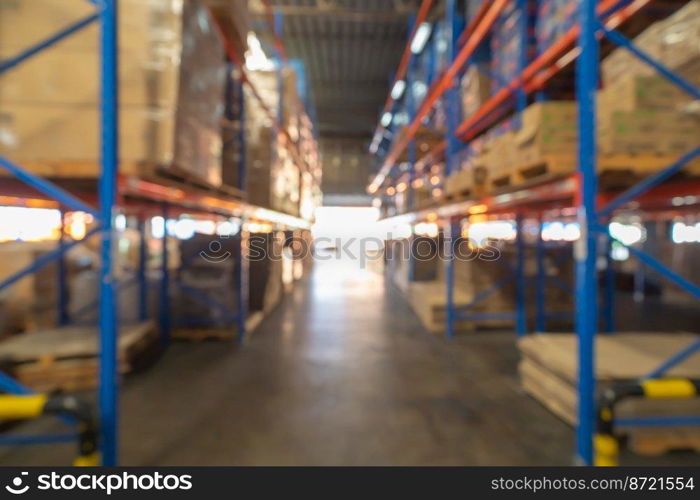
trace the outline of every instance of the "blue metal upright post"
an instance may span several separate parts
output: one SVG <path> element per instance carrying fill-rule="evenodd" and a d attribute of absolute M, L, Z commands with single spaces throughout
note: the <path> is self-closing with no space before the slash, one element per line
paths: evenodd
<path fill-rule="evenodd" d="M 448 233 L 445 239 L 445 252 L 446 266 L 445 271 L 447 292 L 446 303 L 446 336 L 449 341 L 455 337 L 455 327 L 457 312 L 455 306 L 454 296 L 455 280 L 455 261 L 456 255 L 459 251 L 459 246 L 461 235 L 461 225 L 458 219 L 453 219 L 448 222 Z"/>
<path fill-rule="evenodd" d="M 138 229 L 140 238 L 138 267 L 137 272 L 137 276 L 139 295 L 139 314 L 138 319 L 142 322 L 147 320 L 148 316 L 148 293 L 147 270 L 148 242 L 148 237 L 146 231 L 146 222 L 143 214 L 138 214 Z"/>
<path fill-rule="evenodd" d="M 415 196 L 413 184 L 416 177 L 415 167 L 417 160 L 417 151 L 415 138 L 412 138 L 407 145 L 408 173 L 409 173 L 408 180 L 406 204 L 406 211 L 409 212 L 415 208 Z M 407 71 L 404 78 L 405 86 L 404 95 L 405 93 L 406 108 L 409 118 L 409 123 L 412 123 L 415 117 L 416 109 L 416 100 L 413 91 L 413 76 L 415 72 L 416 56 L 411 54 Z M 409 250 L 408 255 L 408 281 L 411 282 L 415 281 L 415 268 L 416 258 L 414 246 L 417 238 L 414 231 L 415 227 L 412 225 L 412 235 L 408 243 Z M 412 32 L 415 22 L 415 16 L 411 16 L 411 20 L 409 23 L 409 33 Z"/>
<path fill-rule="evenodd" d="M 239 343 L 244 343 L 247 335 L 247 329 L 246 325 L 248 316 L 249 300 L 249 281 L 248 234 L 244 226 L 244 222 L 242 219 L 238 237 L 239 249 L 238 260 L 236 263 L 236 275 L 235 285 L 237 289 L 237 331 Z"/>
<path fill-rule="evenodd" d="M 238 188 L 243 192 L 247 192 L 247 149 L 245 127 L 246 113 L 244 84 L 241 73 L 237 74 L 238 81 L 237 83 L 238 87 L 237 91 L 238 105 L 238 120 L 239 128 L 238 132 L 239 148 L 239 163 Z"/>
<path fill-rule="evenodd" d="M 545 256 L 545 248 L 543 236 L 544 223 L 541 218 L 539 223 L 535 249 L 537 266 L 535 284 L 535 303 L 536 307 L 535 324 L 535 332 L 542 333 L 546 331 L 547 325 L 545 296 L 547 278 Z"/>
<path fill-rule="evenodd" d="M 404 77 L 405 87 L 404 93 L 406 102 L 406 108 L 410 124 L 414 121 L 416 113 L 417 104 L 413 86 L 414 82 L 414 76 L 416 71 L 417 55 L 411 54 L 409 61 L 408 68 Z M 413 186 L 416 176 L 415 165 L 417 161 L 417 153 L 415 137 L 412 137 L 407 146 L 407 154 L 409 167 L 408 172 L 409 172 L 406 207 L 409 212 L 414 209 L 415 201 L 415 195 Z M 412 32 L 415 26 L 415 16 L 411 16 L 409 24 L 409 33 Z"/>
<path fill-rule="evenodd" d="M 57 317 L 59 326 L 66 326 L 70 323 L 69 310 L 68 312 L 69 302 L 68 291 L 65 240 L 65 212 L 61 209 L 60 214 L 61 219 L 60 224 L 60 231 L 58 243 L 61 254 L 57 261 L 57 305 L 58 313 Z"/>
<path fill-rule="evenodd" d="M 159 314 L 160 332 L 161 343 L 165 348 L 170 342 L 171 325 L 170 308 L 170 277 L 169 260 L 168 237 L 168 229 L 167 225 L 168 217 L 168 205 L 164 203 L 162 212 L 163 224 L 163 228 L 161 266 L 161 277 L 160 300 Z"/>
<path fill-rule="evenodd" d="M 118 72 L 117 29 L 118 23 L 117 0 L 102 0 L 100 15 L 101 69 L 101 172 L 99 184 L 99 211 L 101 226 L 101 258 L 99 316 L 100 350 L 100 374 L 99 397 L 102 455 L 102 465 L 107 466 L 115 466 L 118 461 L 118 388 L 117 357 L 117 319 L 116 314 L 115 279 L 113 273 L 113 211 L 116 199 L 116 184 L 118 169 Z"/>
<path fill-rule="evenodd" d="M 516 271 L 516 332 L 519 337 L 524 337 L 527 333 L 526 287 L 525 268 L 525 255 L 524 218 L 521 212 L 516 216 L 516 236 L 517 258 L 515 273 Z"/>
<path fill-rule="evenodd" d="M 594 345 L 598 326 L 597 277 L 596 273 L 597 243 L 595 230 L 597 226 L 596 203 L 598 184 L 596 173 L 597 146 L 596 141 L 596 93 L 598 81 L 599 49 L 596 33 L 596 0 L 581 0 L 579 6 L 580 37 L 579 42 L 581 52 L 577 62 L 577 98 L 579 106 L 579 193 L 577 211 L 582 235 L 574 247 L 577 266 L 576 295 L 576 329 L 578 337 L 578 412 L 577 439 L 577 459 L 585 465 L 593 465 L 593 442 L 595 415 L 595 366 Z"/>
<path fill-rule="evenodd" d="M 452 81 L 445 93 L 447 104 L 446 108 L 447 142 L 447 147 L 445 157 L 445 176 L 447 177 L 452 173 L 457 170 L 456 165 L 457 155 L 461 146 L 461 142 L 456 136 L 456 131 L 459 125 L 461 112 L 461 108 L 457 86 L 457 81 Z M 457 0 L 447 0 L 445 8 L 445 19 L 449 35 L 448 52 L 448 61 L 454 61 L 456 54 L 459 35 L 458 30 L 458 23 Z"/>

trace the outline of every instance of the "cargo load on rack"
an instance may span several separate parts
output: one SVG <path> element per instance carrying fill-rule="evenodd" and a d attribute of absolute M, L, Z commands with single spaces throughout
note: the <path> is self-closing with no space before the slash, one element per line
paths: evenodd
<path fill-rule="evenodd" d="M 97 387 L 99 375 L 99 337 L 97 328 L 85 327 L 67 327 L 58 329 L 45 330 L 30 334 L 19 335 L 0 342 L 0 366 L 2 370 L 30 389 L 40 392 L 48 392 L 57 390 L 70 391 L 90 389 Z M 148 322 L 134 325 L 124 325 L 120 328 L 117 347 L 118 369 L 120 374 L 126 374 L 150 359 L 152 355 L 158 352 L 158 333 L 153 323 Z"/>
<path fill-rule="evenodd" d="M 577 384 L 577 337 L 573 334 L 539 334 L 530 336 L 520 341 L 522 359 L 519 368 L 523 389 L 568 424 L 576 425 L 578 401 Z M 679 333 L 619 333 L 611 335 L 599 334 L 596 338 L 596 369 L 597 389 L 599 394 L 611 385 L 637 380 L 647 376 L 669 359 L 698 340 L 698 335 Z M 629 443 L 634 451 L 645 454 L 660 454 L 673 449 L 700 449 L 700 431 L 695 427 L 628 427 L 620 426 L 619 430 L 630 437 Z M 696 416 L 700 411 L 700 399 L 676 400 L 653 400 L 636 398 L 623 401 L 616 408 L 616 417 L 620 419 L 632 419 L 648 417 L 673 417 Z M 666 375 L 673 378 L 700 378 L 700 353 L 696 353 L 669 371 Z"/>
<path fill-rule="evenodd" d="M 650 26 L 634 40 L 635 45 L 647 54 L 695 85 L 700 85 L 700 0 L 692 0 L 671 16 Z M 619 47 L 602 62 L 602 79 L 605 86 L 613 84 L 626 75 L 657 75 L 656 70 L 624 47 Z"/>
<path fill-rule="evenodd" d="M 681 155 L 697 145 L 700 134 L 700 116 L 686 111 L 684 107 L 691 101 L 691 97 L 674 84 L 661 76 L 650 76 L 629 74 L 621 77 L 615 82 L 605 86 L 598 94 L 598 139 L 601 153 L 626 153 L 635 154 L 646 153 L 668 155 Z"/>
<path fill-rule="evenodd" d="M 537 54 L 539 55 L 543 53 L 548 49 L 574 26 L 578 18 L 578 10 L 580 2 L 576 0 L 538 0 L 537 5 L 536 38 L 537 42 Z"/>
<path fill-rule="evenodd" d="M 527 167 L 535 165 L 545 160 L 552 155 L 567 156 L 573 159 L 576 154 L 578 137 L 578 106 L 576 102 L 570 101 L 550 101 L 532 104 L 522 114 L 521 127 L 515 135 L 515 159 L 518 167 Z"/>
<path fill-rule="evenodd" d="M 304 212 L 310 214 L 310 205 L 318 206 L 319 198 L 317 187 L 320 177 L 318 152 L 311 122 L 305 112 L 299 96 L 296 71 L 292 67 L 286 66 L 281 69 L 281 78 L 278 71 L 249 71 L 247 76 L 256 93 L 249 87 L 245 87 L 245 131 L 246 183 L 249 203 L 295 215 L 300 215 L 302 188 L 302 166 L 306 167 L 312 179 L 307 178 L 304 193 Z M 237 186 L 239 182 L 240 155 L 235 155 L 235 159 L 224 162 L 224 185 Z M 281 125 L 287 133 L 276 129 L 276 122 L 281 115 Z M 232 158 L 231 154 L 225 154 L 225 160 Z"/>
<path fill-rule="evenodd" d="M 526 0 L 524 9 L 520 8 L 516 2 L 509 2 L 494 24 L 490 43 L 491 53 L 491 77 L 492 81 L 491 90 L 492 94 L 496 94 L 499 90 L 508 85 L 518 76 L 525 65 L 533 58 L 535 51 L 534 31 L 535 7 L 533 0 Z"/>
<path fill-rule="evenodd" d="M 207 8 L 197 0 L 121 0 L 119 4 L 119 128 L 121 172 L 128 174 L 139 174 L 162 168 L 213 186 L 221 185 L 221 123 L 226 66 L 222 40 Z M 100 139 L 99 79 L 100 55 L 97 24 L 93 23 L 7 72 L 0 81 L 0 153 L 40 175 L 63 177 L 95 177 L 99 175 Z M 94 12 L 96 6 L 81 0 L 17 2 L 13 0 L 0 0 L 0 59 L 15 55 Z"/>
<path fill-rule="evenodd" d="M 461 80 L 461 97 L 463 118 L 467 119 L 476 113 L 487 100 L 490 96 L 491 90 L 491 80 L 488 74 L 487 69 L 478 64 L 474 64 L 469 66 Z"/>

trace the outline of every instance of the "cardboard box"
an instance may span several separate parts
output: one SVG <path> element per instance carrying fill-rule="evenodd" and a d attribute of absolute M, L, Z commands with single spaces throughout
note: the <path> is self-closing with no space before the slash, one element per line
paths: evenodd
<path fill-rule="evenodd" d="M 0 153 L 17 162 L 66 162 L 67 173 L 70 173 L 70 162 L 84 162 L 93 164 L 95 176 L 99 175 L 99 155 L 100 139 L 99 116 L 97 108 L 91 106 L 59 105 L 54 106 L 24 104 L 20 105 L 4 105 L 0 111 Z M 172 110 L 165 108 L 148 108 L 123 106 L 120 110 L 120 160 L 125 163 L 146 163 L 154 165 L 164 165 L 173 161 L 175 129 L 175 117 Z"/>
<path fill-rule="evenodd" d="M 644 153 L 667 154 L 684 153 L 696 146 L 700 135 L 700 121 L 697 117 L 679 112 L 648 110 L 639 110 L 628 112 L 614 112 L 600 115 L 598 138 L 601 153 Z"/>
<path fill-rule="evenodd" d="M 668 111 L 680 108 L 692 100 L 690 96 L 673 83 L 662 76 L 654 75 L 649 76 L 629 74 L 622 77 L 615 82 L 607 86 L 598 93 L 598 113 L 605 114 L 615 111 L 632 111 L 646 109 Z"/>
<path fill-rule="evenodd" d="M 61 46 L 41 52 L 9 71 L 0 78 L 0 106 L 6 104 L 90 104 L 97 105 L 99 101 L 99 65 L 100 57 L 97 51 L 93 49 L 62 48 Z M 167 56 L 158 57 L 145 51 L 129 50 L 122 50 L 119 59 L 119 101 L 121 105 L 135 105 L 165 107 L 174 107 L 177 101 L 179 80 L 179 58 Z M 0 50 L 0 60 L 12 55 L 16 52 L 9 50 Z"/>
<path fill-rule="evenodd" d="M 490 97 L 491 85 L 491 81 L 487 74 L 477 65 L 470 65 L 461 81 L 461 93 L 463 117 L 466 119 L 472 116 Z"/>
<path fill-rule="evenodd" d="M 516 134 L 514 140 L 516 145 L 515 158 L 516 166 L 521 167 L 531 166 L 549 155 L 574 155 L 577 147 L 578 133 L 578 125 L 577 120 L 578 110 L 577 103 L 572 101 L 551 101 L 533 104 L 523 112 L 521 128 Z"/>
<path fill-rule="evenodd" d="M 0 47 L 20 50 L 37 43 L 96 12 L 95 4 L 82 0 L 0 0 Z M 119 0 L 119 49 L 128 49 L 143 50 L 146 46 L 156 50 L 159 46 L 169 46 L 180 43 L 181 23 L 183 0 Z M 63 40 L 50 50 L 69 48 L 83 50 L 90 48 L 98 49 L 99 23 L 93 23 Z"/>

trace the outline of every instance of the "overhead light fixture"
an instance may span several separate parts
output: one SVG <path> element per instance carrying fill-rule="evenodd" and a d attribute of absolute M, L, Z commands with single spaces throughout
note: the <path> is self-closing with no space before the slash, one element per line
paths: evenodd
<path fill-rule="evenodd" d="M 393 117 L 392 113 L 388 112 L 387 112 L 382 116 L 380 124 L 384 127 L 389 127 L 391 124 Z"/>
<path fill-rule="evenodd" d="M 432 26 L 429 22 L 424 22 L 419 25 L 413 38 L 411 45 L 411 52 L 416 55 L 420 54 L 424 49 L 432 33 Z"/>
<path fill-rule="evenodd" d="M 394 101 L 398 101 L 403 95 L 406 88 L 406 82 L 403 80 L 398 80 L 395 84 L 391 92 L 391 96 Z"/>

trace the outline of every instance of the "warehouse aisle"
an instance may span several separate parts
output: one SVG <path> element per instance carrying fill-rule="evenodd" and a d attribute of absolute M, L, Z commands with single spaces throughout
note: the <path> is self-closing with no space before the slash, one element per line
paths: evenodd
<path fill-rule="evenodd" d="M 466 464 L 481 465 L 537 465 L 570 463 L 572 431 L 519 391 L 515 374 L 517 359 L 512 334 L 489 334 L 463 338 L 450 345 L 424 332 L 398 292 L 386 286 L 381 276 L 359 269 L 354 263 L 318 262 L 313 272 L 261 326 L 247 346 L 242 348 L 215 343 L 175 344 L 156 366 L 127 380 L 122 400 L 122 460 L 125 465 L 376 465 L 383 464 L 416 465 Z M 0 463 L 28 464 L 65 463 L 71 459 L 71 444 L 44 448 L 24 447 L 0 457 Z"/>
<path fill-rule="evenodd" d="M 150 373 L 137 380 L 124 392 L 124 463 L 136 465 L 237 464 L 253 465 L 362 464 L 543 464 L 568 463 L 571 456 L 571 431 L 518 390 L 514 374 L 516 354 L 511 334 L 480 337 L 451 347 L 419 330 L 415 317 L 395 291 L 385 289 L 382 277 L 359 269 L 354 263 L 318 262 L 312 276 L 266 321 L 244 349 L 222 349 L 219 344 L 178 345 Z"/>

